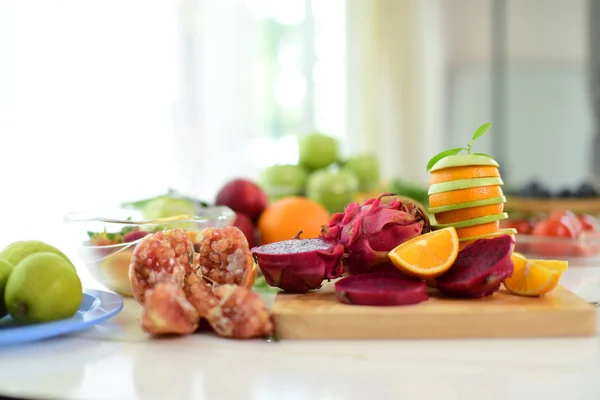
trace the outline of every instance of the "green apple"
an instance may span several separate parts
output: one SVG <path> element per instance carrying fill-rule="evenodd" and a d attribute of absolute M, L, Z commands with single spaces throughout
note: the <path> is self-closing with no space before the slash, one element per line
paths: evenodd
<path fill-rule="evenodd" d="M 64 253 L 54 246 L 38 240 L 25 240 L 13 242 L 6 246 L 0 253 L 0 257 L 4 259 L 14 266 L 18 265 L 24 259 L 31 255 L 42 252 L 48 252 L 53 253 L 63 258 L 72 264 L 68 257 Z"/>
<path fill-rule="evenodd" d="M 476 240 L 489 238 L 497 236 L 506 235 L 512 235 L 517 234 L 517 230 L 514 228 L 504 228 L 506 229 L 501 229 L 496 232 L 481 235 L 464 238 L 459 239 L 459 242 L 471 241 Z"/>
<path fill-rule="evenodd" d="M 437 229 L 440 229 L 449 227 L 453 227 L 457 229 L 462 228 L 499 221 L 508 218 L 508 213 L 502 213 L 500 214 L 494 214 L 457 222 L 445 224 L 436 224 L 432 225 Z"/>
<path fill-rule="evenodd" d="M 353 172 L 359 181 L 359 189 L 364 192 L 368 192 L 378 186 L 380 178 L 379 162 L 375 154 L 360 154 L 348 158 L 344 164 L 344 168 L 345 168 Z"/>
<path fill-rule="evenodd" d="M 465 155 L 454 155 L 445 157 L 436 162 L 431 169 L 430 172 L 432 172 L 446 168 L 466 166 L 474 165 L 491 166 L 499 167 L 499 164 L 495 160 L 487 156 L 471 154 Z"/>
<path fill-rule="evenodd" d="M 330 213 L 342 212 L 347 204 L 353 201 L 355 195 L 359 189 L 359 182 L 357 177 L 349 170 L 341 169 L 337 171 L 323 170 L 316 171 L 309 176 L 307 187 L 307 197 L 312 200 L 324 206 Z"/>
<path fill-rule="evenodd" d="M 76 313 L 83 299 L 82 284 L 77 274 L 73 269 L 70 263 L 62 257 L 53 253 L 41 252 L 29 256 L 15 266 L 9 277 L 4 293 L 5 304 L 7 310 L 17 322 L 28 324 L 48 322 L 68 318 Z"/>
<path fill-rule="evenodd" d="M 468 208 L 475 207 L 505 203 L 507 199 L 504 195 L 496 197 L 474 201 L 470 201 L 461 203 L 451 204 L 443 206 L 428 209 L 428 213 L 434 214 Z"/>
<path fill-rule="evenodd" d="M 337 140 L 334 138 L 318 132 L 312 132 L 299 136 L 299 164 L 310 170 L 315 170 L 325 168 L 338 161 L 339 155 L 339 146 Z"/>
<path fill-rule="evenodd" d="M 4 293 L 7 282 L 12 271 L 14 266 L 4 259 L 0 259 L 0 318 L 4 317 L 7 313 L 4 302 Z"/>
<path fill-rule="evenodd" d="M 291 196 L 303 195 L 305 191 L 306 182 L 308 178 L 308 173 L 306 169 L 299 165 L 291 165 L 273 165 L 262 170 L 257 178 L 257 182 L 265 191 L 271 200 L 282 197 Z"/>
<path fill-rule="evenodd" d="M 159 197 L 159 198 L 152 200 L 143 207 L 142 212 L 143 218 L 147 220 L 151 220 L 176 216 L 185 215 L 194 216 L 196 212 L 193 203 L 186 199 L 181 199 L 166 197 Z"/>
<path fill-rule="evenodd" d="M 430 185 L 428 192 L 429 195 L 446 192 L 457 190 L 473 188 L 485 186 L 489 186 L 502 185 L 504 184 L 501 178 L 497 177 L 493 177 L 491 178 L 478 178 L 462 179 L 458 180 L 439 183 Z"/>
<path fill-rule="evenodd" d="M 145 220 L 152 220 L 183 215 L 187 215 L 191 217 L 195 216 L 196 212 L 194 204 L 188 199 L 167 197 L 159 197 L 147 203 L 142 209 L 142 215 Z M 185 229 L 191 229 L 194 227 L 194 223 L 190 222 L 173 222 L 165 225 L 165 227 L 172 229 L 178 228 Z"/>

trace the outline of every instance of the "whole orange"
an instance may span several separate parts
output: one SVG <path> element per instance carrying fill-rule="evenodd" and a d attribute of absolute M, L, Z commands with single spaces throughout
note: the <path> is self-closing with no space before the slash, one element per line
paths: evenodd
<path fill-rule="evenodd" d="M 288 197 L 279 200 L 269 205 L 260 216 L 258 223 L 258 227 L 262 243 L 265 244 L 292 239 L 300 230 L 302 232 L 301 238 L 314 238 L 320 235 L 321 226 L 328 224 L 329 216 L 329 212 L 321 205 L 309 199 L 301 197 Z"/>

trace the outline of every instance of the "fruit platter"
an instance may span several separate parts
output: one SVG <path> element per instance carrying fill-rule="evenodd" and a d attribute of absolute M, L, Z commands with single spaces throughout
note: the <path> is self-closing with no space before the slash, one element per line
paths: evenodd
<path fill-rule="evenodd" d="M 102 229 L 89 236 L 98 247 L 115 245 L 105 239 L 130 243 L 123 264 L 130 295 L 142 306 L 141 327 L 150 337 L 188 335 L 199 331 L 210 332 L 224 338 L 332 339 L 580 336 L 596 334 L 596 308 L 559 285 L 563 273 L 568 270 L 568 261 L 550 257 L 532 257 L 517 247 L 519 227 L 511 226 L 498 164 L 492 156 L 472 151 L 477 139 L 488 132 L 491 124 L 484 124 L 475 131 L 466 147 L 447 150 L 433 157 L 426 167 L 431 177 L 425 201 L 383 190 L 365 199 L 347 200 L 342 210 L 297 192 L 274 198 L 258 184 L 245 179 L 234 179 L 222 187 L 212 204 L 199 204 L 204 211 L 220 207 L 230 211 L 223 224 L 210 220 L 206 226 L 189 225 L 189 215 L 174 217 L 181 209 L 154 208 L 153 217 L 166 224 L 152 229 L 108 235 Z M 267 307 L 262 295 L 266 290 L 276 294 L 272 307 Z M 585 220 L 568 215 L 580 222 L 582 232 Z M 125 239 L 128 234 L 136 237 L 129 242 Z"/>
<path fill-rule="evenodd" d="M 283 289 L 274 302 L 275 329 L 279 337 L 294 339 L 381 338 L 534 337 L 546 336 L 591 335 L 595 333 L 595 313 L 594 308 L 559 285 L 561 276 L 568 268 L 568 261 L 546 258 L 531 258 L 515 250 L 516 228 L 501 224 L 508 219 L 498 163 L 489 155 L 470 151 L 475 141 L 488 131 L 490 124 L 485 124 L 476 130 L 471 141 L 465 148 L 449 149 L 433 157 L 427 167 L 431 175 L 427 214 L 417 203 L 385 193 L 362 204 L 349 204 L 342 213 L 334 215 L 320 238 L 282 242 L 261 246 L 252 251 L 268 283 Z M 570 319 L 569 328 L 565 328 L 565 318 Z M 335 278 L 333 285 L 324 282 Z"/>
<path fill-rule="evenodd" d="M 315 179 L 303 189 L 268 191 L 268 182 L 281 182 L 281 169 L 268 167 L 260 182 L 237 178 L 225 183 L 211 203 L 172 192 L 147 199 L 124 203 L 113 212 L 71 213 L 64 218 L 85 264 L 97 280 L 121 296 L 130 297 L 142 307 L 138 323 L 149 339 L 166 336 L 175 337 L 201 332 L 231 339 L 374 339 L 587 336 L 596 334 L 596 308 L 559 284 L 570 263 L 559 250 L 568 246 L 519 240 L 525 236 L 572 240 L 569 250 L 583 256 L 597 255 L 597 222 L 592 216 L 563 210 L 523 221 L 519 212 L 509 216 L 498 162 L 490 155 L 473 151 L 476 141 L 490 130 L 490 123 L 476 129 L 466 147 L 449 149 L 434 156 L 426 166 L 431 180 L 425 193 L 412 185 L 396 181 L 392 186 L 381 185 L 370 157 L 358 156 L 335 165 L 337 157 L 328 153 L 315 159 L 305 155 L 302 165 Z M 36 240 L 12 243 L 0 253 L 0 318 L 0 338 L 13 338 L 8 329 L 43 328 L 26 337 L 41 338 L 77 330 L 118 314 L 123 303 L 107 300 L 112 293 L 85 293 L 74 265 L 57 247 Z M 330 168 L 335 179 L 357 182 L 352 191 L 331 192 Z M 106 299 L 112 306 L 99 315 L 92 307 Z M 297 177 L 299 169 L 286 166 L 283 175 Z M 275 295 L 272 307 L 264 301 L 266 292 Z M 320 146 L 325 149 L 335 147 L 330 141 Z M 57 290 L 42 290 L 50 283 Z M 384 189 L 396 186 L 400 193 Z"/>

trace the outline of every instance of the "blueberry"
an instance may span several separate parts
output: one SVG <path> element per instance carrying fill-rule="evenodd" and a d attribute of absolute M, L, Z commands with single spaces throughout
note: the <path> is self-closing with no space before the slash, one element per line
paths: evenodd
<path fill-rule="evenodd" d="M 542 186 L 538 181 L 534 179 L 528 184 L 528 188 L 529 187 L 533 189 L 538 189 L 542 187 Z"/>
<path fill-rule="evenodd" d="M 519 191 L 519 195 L 526 198 L 535 197 L 535 195 L 536 189 L 529 186 L 526 186 Z"/>
<path fill-rule="evenodd" d="M 537 188 L 536 195 L 533 197 L 540 198 L 548 198 L 552 197 L 550 192 L 548 189 L 544 188 L 539 188 L 538 190 Z"/>
<path fill-rule="evenodd" d="M 573 194 L 570 189 L 566 188 L 561 190 L 557 193 L 557 197 L 562 198 L 569 198 L 573 197 Z"/>
<path fill-rule="evenodd" d="M 598 190 L 591 184 L 587 182 L 580 184 L 575 193 L 576 196 L 582 198 L 589 198 L 598 196 Z"/>
<path fill-rule="evenodd" d="M 531 181 L 521 189 L 519 193 L 521 197 L 532 198 L 547 198 L 552 196 L 549 190 L 537 180 L 534 179 Z"/>

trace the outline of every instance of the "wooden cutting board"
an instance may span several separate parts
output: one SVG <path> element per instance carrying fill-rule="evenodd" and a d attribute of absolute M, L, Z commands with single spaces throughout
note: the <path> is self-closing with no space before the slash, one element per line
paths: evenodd
<path fill-rule="evenodd" d="M 337 302 L 333 289 L 333 283 L 328 283 L 319 291 L 300 295 L 296 294 L 278 293 L 272 306 L 275 322 L 275 336 L 280 339 L 403 339 L 486 338 L 593 336 L 596 332 L 596 308 L 566 289 L 560 286 L 546 296 L 538 298 L 520 297 L 508 294 L 503 289 L 492 296 L 480 299 L 454 299 L 442 298 L 432 289 L 429 301 L 414 305 L 387 307 L 380 307 L 348 305 Z"/>

